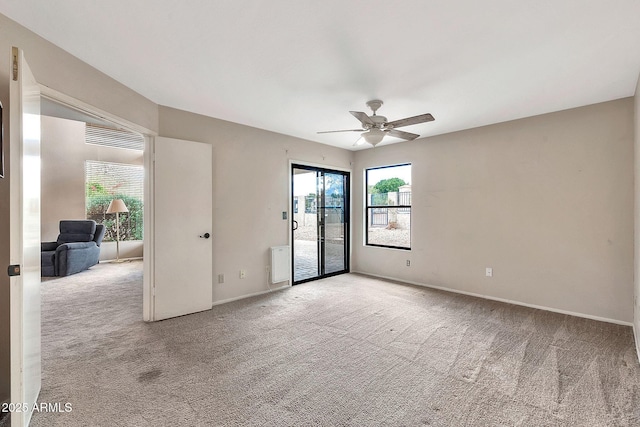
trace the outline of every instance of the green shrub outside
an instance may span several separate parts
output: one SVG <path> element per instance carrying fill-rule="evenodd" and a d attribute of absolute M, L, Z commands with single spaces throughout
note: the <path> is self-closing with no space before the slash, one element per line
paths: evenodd
<path fill-rule="evenodd" d="M 143 240 L 143 202 L 138 198 L 131 196 L 120 194 L 104 194 L 104 189 L 98 185 L 94 184 L 90 186 L 87 184 L 86 211 L 87 219 L 92 219 L 105 226 L 105 241 L 116 241 L 116 214 L 105 214 L 112 199 L 122 199 L 129 211 L 128 213 L 119 213 L 120 231 L 120 241 L 131 240 Z"/>

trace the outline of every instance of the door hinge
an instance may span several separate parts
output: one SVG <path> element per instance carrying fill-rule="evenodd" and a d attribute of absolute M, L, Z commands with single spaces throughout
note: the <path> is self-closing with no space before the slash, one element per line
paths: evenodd
<path fill-rule="evenodd" d="M 21 273 L 21 266 L 19 265 L 10 265 L 8 268 L 8 276 L 12 277 L 13 276 L 19 276 Z"/>
<path fill-rule="evenodd" d="M 12 55 L 13 61 L 12 65 L 13 75 L 13 81 L 17 81 L 18 79 L 18 48 L 14 47 L 12 49 Z"/>

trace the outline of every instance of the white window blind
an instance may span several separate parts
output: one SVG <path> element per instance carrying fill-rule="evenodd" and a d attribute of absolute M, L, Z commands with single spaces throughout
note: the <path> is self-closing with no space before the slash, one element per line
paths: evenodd
<path fill-rule="evenodd" d="M 87 124 L 85 128 L 85 140 L 87 144 L 91 144 L 119 148 L 138 150 L 144 150 L 144 139 L 141 135 L 124 130 L 105 127 L 92 124 Z"/>
<path fill-rule="evenodd" d="M 142 166 L 86 160 L 85 165 L 86 181 L 88 185 L 100 185 L 106 194 L 115 195 L 124 195 L 143 199 L 144 170 Z M 98 188 L 93 188 L 93 190 L 98 190 Z"/>

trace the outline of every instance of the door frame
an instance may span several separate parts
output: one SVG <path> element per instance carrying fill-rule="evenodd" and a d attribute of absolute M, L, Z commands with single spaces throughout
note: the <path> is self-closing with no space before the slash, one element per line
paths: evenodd
<path fill-rule="evenodd" d="M 336 166 L 309 162 L 299 160 L 289 159 L 288 170 L 288 202 L 289 218 L 288 225 L 289 258 L 291 261 L 291 279 L 290 284 L 294 286 L 294 255 L 293 228 L 294 215 L 293 204 L 293 169 L 294 165 L 304 166 L 321 169 L 327 171 L 335 171 L 348 173 L 347 203 L 348 209 L 348 215 L 344 215 L 348 218 L 348 228 L 346 238 L 346 246 L 345 255 L 346 267 L 345 271 L 337 272 L 298 282 L 297 284 L 345 273 L 350 271 L 352 248 L 351 244 L 352 240 L 353 227 L 351 227 L 352 221 L 352 181 L 353 169 Z"/>
<path fill-rule="evenodd" d="M 154 225 L 153 216 L 153 185 L 154 181 L 153 170 L 153 147 L 154 139 L 159 133 L 110 113 L 51 88 L 40 84 L 41 97 L 45 98 L 81 112 L 87 115 L 110 122 L 125 129 L 142 135 L 145 141 L 143 155 L 144 181 L 144 201 L 143 214 L 144 218 L 143 235 L 143 321 L 152 321 L 153 305 L 153 285 L 154 281 L 153 270 Z"/>

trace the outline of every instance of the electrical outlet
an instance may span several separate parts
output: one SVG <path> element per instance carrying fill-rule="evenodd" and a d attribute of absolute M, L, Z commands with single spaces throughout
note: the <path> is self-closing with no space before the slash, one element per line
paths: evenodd
<path fill-rule="evenodd" d="M 486 277 L 492 277 L 493 275 L 493 269 L 489 267 L 487 267 L 485 273 Z"/>
<path fill-rule="evenodd" d="M 239 278 L 241 279 L 245 279 L 246 277 L 246 271 L 244 270 L 240 270 L 239 274 Z"/>
<path fill-rule="evenodd" d="M 411 261 L 407 259 L 406 262 L 406 266 L 409 267 L 410 267 L 411 263 Z"/>
<path fill-rule="evenodd" d="M 218 283 L 224 283 L 225 279 L 224 274 L 219 274 L 218 277 Z"/>

